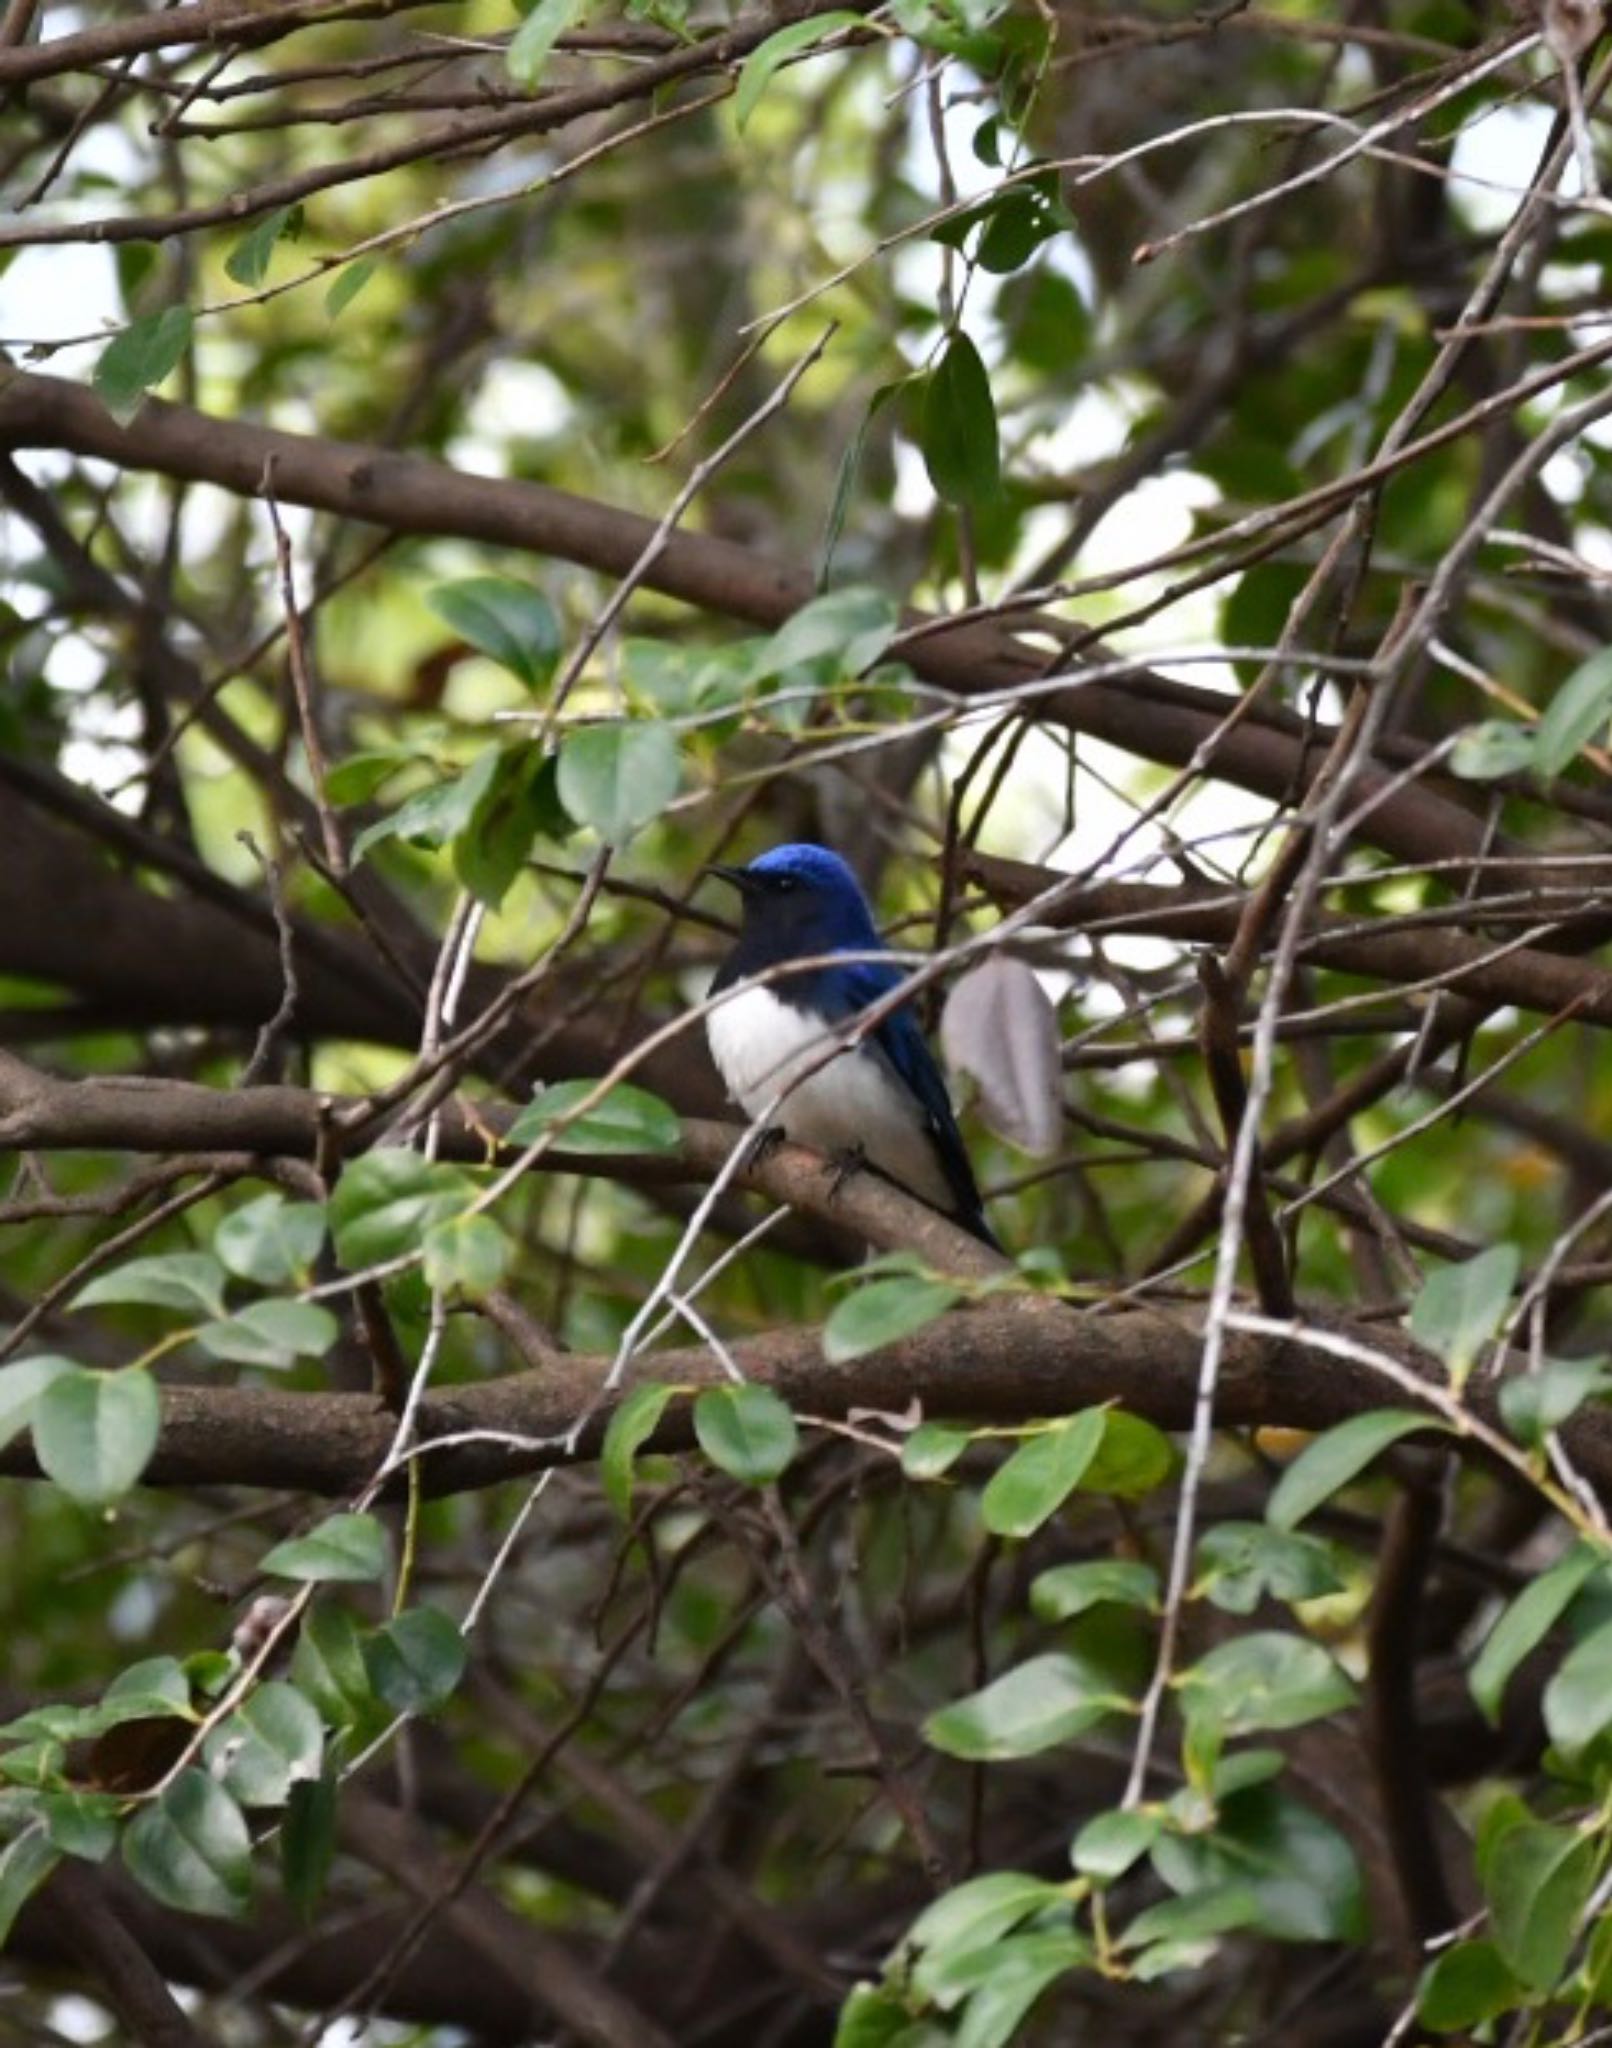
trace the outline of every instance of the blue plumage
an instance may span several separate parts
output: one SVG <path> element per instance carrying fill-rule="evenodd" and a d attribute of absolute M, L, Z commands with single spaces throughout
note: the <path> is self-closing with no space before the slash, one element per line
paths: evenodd
<path fill-rule="evenodd" d="M 743 868 L 713 869 L 741 892 L 744 914 L 741 936 L 713 982 L 714 994 L 766 977 L 711 1012 L 707 1025 L 713 1056 L 732 1097 L 754 1118 L 778 1102 L 768 1119 L 793 1138 L 832 1155 L 858 1153 L 874 1168 L 946 1213 L 983 1241 L 995 1245 L 943 1080 L 910 1007 L 899 1005 L 848 1050 L 834 1051 L 836 1031 L 892 991 L 905 977 L 897 963 L 875 958 L 885 947 L 850 867 L 828 848 L 802 843 L 777 847 Z M 791 962 L 814 963 L 780 974 Z"/>

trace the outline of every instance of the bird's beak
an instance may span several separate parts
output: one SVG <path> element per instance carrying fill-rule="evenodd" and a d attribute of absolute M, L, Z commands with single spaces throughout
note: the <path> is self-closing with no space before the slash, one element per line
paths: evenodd
<path fill-rule="evenodd" d="M 717 863 L 712 863 L 705 866 L 702 873 L 721 879 L 737 889 L 742 895 L 748 893 L 752 886 L 752 879 L 743 867 Z"/>

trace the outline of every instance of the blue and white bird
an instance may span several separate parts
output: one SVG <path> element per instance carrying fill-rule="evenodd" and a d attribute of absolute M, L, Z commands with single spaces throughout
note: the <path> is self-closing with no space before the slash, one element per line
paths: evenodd
<path fill-rule="evenodd" d="M 707 1033 L 713 1060 L 732 1099 L 754 1120 L 780 1095 L 768 1125 L 838 1161 L 863 1162 L 948 1216 L 987 1244 L 996 1246 L 941 1074 L 909 1006 L 896 1007 L 853 1043 L 832 1050 L 856 1018 L 902 982 L 905 970 L 882 955 L 885 949 L 857 880 L 842 858 L 818 844 L 780 845 L 743 867 L 714 866 L 709 870 L 739 890 L 743 908 L 742 934 L 712 983 L 712 995 L 741 988 L 708 1012 Z M 775 971 L 794 961 L 807 962 L 792 974 Z"/>

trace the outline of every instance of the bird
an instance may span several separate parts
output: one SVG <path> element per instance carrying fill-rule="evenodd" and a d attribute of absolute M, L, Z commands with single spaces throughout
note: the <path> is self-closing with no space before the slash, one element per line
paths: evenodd
<path fill-rule="evenodd" d="M 799 841 L 776 846 L 744 866 L 713 864 L 706 871 L 739 890 L 743 913 L 740 936 L 711 983 L 712 997 L 739 990 L 707 1011 L 707 1037 L 714 1063 L 731 1098 L 753 1120 L 769 1113 L 770 1128 L 826 1154 L 843 1172 L 866 1164 L 998 1251 L 942 1076 L 909 1004 L 894 1007 L 859 1037 L 844 1029 L 903 982 L 904 970 L 888 957 L 863 891 L 848 864 L 827 846 Z M 798 960 L 799 971 L 779 973 Z"/>

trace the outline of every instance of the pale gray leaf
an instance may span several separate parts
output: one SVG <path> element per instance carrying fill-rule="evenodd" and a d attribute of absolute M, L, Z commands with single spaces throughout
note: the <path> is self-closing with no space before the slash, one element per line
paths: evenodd
<path fill-rule="evenodd" d="M 982 1115 L 996 1133 L 1032 1155 L 1046 1157 L 1056 1152 L 1061 1141 L 1062 1075 L 1056 1011 L 1032 970 L 1023 961 L 994 953 L 965 975 L 952 990 L 942 1015 L 941 1038 L 947 1064 L 954 1073 L 968 1075 L 978 1086 Z"/>

